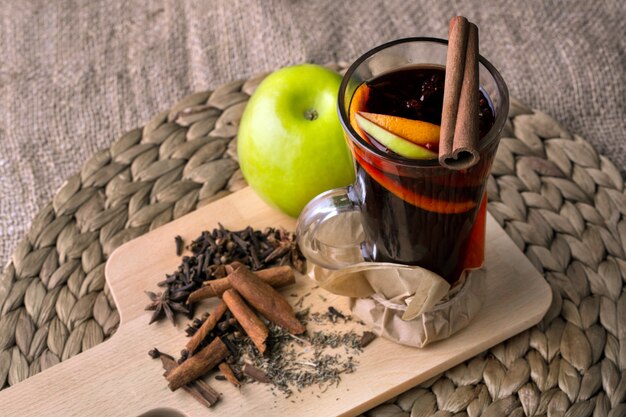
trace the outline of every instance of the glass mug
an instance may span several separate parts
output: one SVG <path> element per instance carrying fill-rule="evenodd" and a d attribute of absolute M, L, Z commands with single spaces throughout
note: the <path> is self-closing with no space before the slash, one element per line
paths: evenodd
<path fill-rule="evenodd" d="M 483 57 L 479 57 L 479 81 L 481 90 L 490 102 L 495 117 L 493 126 L 479 141 L 480 162 L 468 169 L 457 171 L 442 167 L 437 160 L 410 160 L 387 153 L 374 146 L 360 136 L 350 122 L 350 104 L 356 90 L 361 84 L 386 73 L 410 66 L 445 67 L 447 52 L 447 41 L 433 38 L 408 38 L 394 41 L 377 47 L 364 54 L 347 71 L 339 88 L 338 109 L 345 136 L 355 161 L 356 181 L 350 186 L 331 190 L 317 196 L 303 210 L 298 220 L 297 232 L 299 245 L 304 255 L 315 264 L 328 269 L 339 269 L 355 263 L 355 259 L 420 266 L 439 274 L 451 284 L 455 283 L 464 269 L 478 267 L 482 264 L 484 256 L 486 205 L 485 186 L 508 113 L 509 101 L 507 87 L 497 70 Z M 362 234 L 347 229 L 355 222 L 362 226 Z M 332 240 L 325 239 L 329 234 L 333 236 Z"/>

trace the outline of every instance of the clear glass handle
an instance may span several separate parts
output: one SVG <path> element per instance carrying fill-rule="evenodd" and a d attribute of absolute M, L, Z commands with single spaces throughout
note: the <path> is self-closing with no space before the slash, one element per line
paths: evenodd
<path fill-rule="evenodd" d="M 362 261 L 361 246 L 363 235 L 360 219 L 360 208 L 353 197 L 354 193 L 352 186 L 348 186 L 327 191 L 319 195 L 309 202 L 300 214 L 297 224 L 297 241 L 301 251 L 308 260 L 322 267 L 329 269 L 338 269 Z"/>

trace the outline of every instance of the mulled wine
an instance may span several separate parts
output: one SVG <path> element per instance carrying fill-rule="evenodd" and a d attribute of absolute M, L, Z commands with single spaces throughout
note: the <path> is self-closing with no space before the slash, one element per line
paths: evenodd
<path fill-rule="evenodd" d="M 355 157 L 357 177 L 352 198 L 356 199 L 362 214 L 362 222 L 366 238 L 361 250 L 366 259 L 379 262 L 390 262 L 422 266 L 440 275 L 453 284 L 464 268 L 479 267 L 483 260 L 486 208 L 485 185 L 497 146 L 497 141 L 488 147 L 479 142 L 480 160 L 476 165 L 464 170 L 450 170 L 439 165 L 437 157 L 438 147 L 438 127 L 441 123 L 445 69 L 438 66 L 409 66 L 380 75 L 360 85 L 355 91 L 349 107 L 350 124 L 362 138 L 380 152 L 370 152 L 353 141 L 348 141 Z M 494 125 L 495 117 L 492 102 L 483 90 L 475 92 L 480 95 L 478 114 L 480 137 L 484 137 Z M 420 168 L 415 170 L 414 159 L 420 159 Z"/>

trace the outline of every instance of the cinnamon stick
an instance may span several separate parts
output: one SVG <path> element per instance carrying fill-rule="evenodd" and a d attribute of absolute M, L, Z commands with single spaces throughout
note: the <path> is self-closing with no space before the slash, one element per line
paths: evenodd
<path fill-rule="evenodd" d="M 207 407 L 210 407 L 219 401 L 220 395 L 204 381 L 199 379 L 188 384 L 182 387 L 186 391 L 199 402 L 204 403 L 203 401 L 204 399 L 208 403 Z"/>
<path fill-rule="evenodd" d="M 240 266 L 234 272 L 229 275 L 229 279 L 233 288 L 237 290 L 245 300 L 270 321 L 279 326 L 294 334 L 301 334 L 306 330 L 303 324 L 297 319 L 291 306 L 274 288 L 259 278 L 244 266 Z"/>
<path fill-rule="evenodd" d="M 279 266 L 256 271 L 253 273 L 270 285 L 275 288 L 280 288 L 295 283 L 295 277 L 292 268 L 288 266 Z M 205 282 L 203 287 L 191 293 L 188 298 L 187 303 L 194 303 L 200 300 L 215 297 L 221 297 L 224 292 L 232 287 L 228 278 L 228 277 L 218 279 Z"/>
<path fill-rule="evenodd" d="M 363 348 L 367 347 L 369 344 L 377 338 L 376 334 L 370 331 L 365 331 L 362 336 L 360 342 L 360 347 Z"/>
<path fill-rule="evenodd" d="M 269 334 L 269 331 L 263 322 L 252 310 L 241 297 L 235 289 L 229 289 L 223 293 L 223 300 L 232 313 L 235 318 L 250 338 L 261 354 L 265 353 L 266 347 L 266 341 Z"/>
<path fill-rule="evenodd" d="M 223 362 L 219 364 L 219 369 L 223 376 L 236 387 L 239 388 L 241 384 L 240 383 L 229 364 L 225 362 Z"/>
<path fill-rule="evenodd" d="M 461 91 L 458 113 L 454 134 L 453 153 L 453 159 L 445 161 L 448 166 L 453 166 L 457 169 L 466 169 L 476 164 L 481 159 L 477 149 L 479 138 L 479 81 L 478 58 L 478 29 L 475 24 L 469 23 L 469 30 L 463 80 Z"/>
<path fill-rule="evenodd" d="M 201 326 L 194 334 L 189 340 L 186 346 L 186 348 L 192 356 L 198 347 L 201 343 L 209 334 L 215 327 L 224 314 L 227 310 L 227 306 L 222 302 L 220 302 L 214 311 L 204 322 Z"/>
<path fill-rule="evenodd" d="M 478 134 L 478 34 L 477 27 L 462 16 L 456 16 L 450 21 L 448 51 L 446 65 L 446 70 L 439 149 L 439 161 L 442 166 L 455 170 L 466 169 L 478 163 L 479 155 L 477 150 Z"/>
<path fill-rule="evenodd" d="M 468 23 L 467 19 L 461 16 L 456 16 L 450 20 L 449 27 L 449 35 L 444 86 L 444 94 L 442 112 L 442 117 L 440 131 L 439 154 L 440 162 L 443 166 L 445 157 L 452 154 L 453 150 L 453 142 L 461 90 L 462 85 L 468 34 Z"/>
<path fill-rule="evenodd" d="M 174 391 L 197 379 L 215 367 L 225 359 L 229 352 L 226 346 L 219 337 L 213 340 L 210 344 L 165 375 L 169 383 L 169 388 Z"/>
<path fill-rule="evenodd" d="M 270 383 L 271 381 L 266 373 L 260 369 L 246 363 L 243 368 L 243 373 L 249 376 L 258 382 L 265 383 Z"/>
<path fill-rule="evenodd" d="M 218 402 L 220 397 L 219 393 L 212 388 L 209 384 L 202 380 L 198 380 L 189 383 L 183 386 L 183 389 L 188 392 L 198 401 L 208 407 L 210 407 Z M 166 371 L 164 375 L 167 376 L 170 372 L 178 366 L 175 359 L 171 356 L 158 351 L 164 370 Z"/>

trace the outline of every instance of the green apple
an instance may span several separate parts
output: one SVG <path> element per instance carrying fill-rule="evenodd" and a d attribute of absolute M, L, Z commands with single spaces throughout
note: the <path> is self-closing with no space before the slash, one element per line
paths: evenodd
<path fill-rule="evenodd" d="M 305 64 L 280 69 L 266 77 L 255 91 L 245 109 L 239 126 L 237 151 L 241 170 L 248 184 L 270 205 L 293 217 L 298 216 L 303 207 L 315 196 L 327 190 L 351 184 L 354 180 L 354 169 L 352 157 L 343 136 L 343 131 L 337 113 L 337 99 L 341 76 L 335 72 L 317 65 Z"/>
<path fill-rule="evenodd" d="M 362 130 L 386 147 L 397 154 L 410 159 L 430 159 L 437 158 L 437 154 L 421 146 L 415 144 L 379 126 L 357 113 L 356 118 L 357 123 Z"/>

